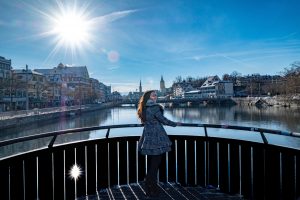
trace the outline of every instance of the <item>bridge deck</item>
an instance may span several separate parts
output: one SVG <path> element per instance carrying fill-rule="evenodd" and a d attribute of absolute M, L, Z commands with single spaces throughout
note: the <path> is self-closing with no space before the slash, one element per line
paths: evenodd
<path fill-rule="evenodd" d="M 146 196 L 145 191 L 145 182 L 141 182 L 138 184 L 134 184 L 117 186 L 110 188 L 99 190 L 98 194 L 92 195 L 85 197 L 78 198 L 78 200 L 97 200 L 101 199 L 105 200 L 118 199 L 116 200 L 127 199 L 132 200 L 136 199 L 171 200 L 226 200 L 228 199 L 239 200 L 244 199 L 237 195 L 231 195 L 222 193 L 215 189 L 208 189 L 201 187 L 184 187 L 178 184 L 172 183 L 158 183 L 160 189 L 158 197 L 152 198 Z"/>

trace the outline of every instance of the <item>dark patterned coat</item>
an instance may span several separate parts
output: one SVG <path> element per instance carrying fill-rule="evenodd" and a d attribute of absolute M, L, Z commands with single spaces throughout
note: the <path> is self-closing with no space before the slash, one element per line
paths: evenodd
<path fill-rule="evenodd" d="M 177 124 L 174 122 L 169 120 L 163 116 L 163 111 L 162 107 L 158 104 L 153 102 L 152 100 L 148 100 L 146 106 L 146 112 L 143 133 L 139 141 L 139 150 L 142 154 L 147 155 L 159 155 L 169 151 L 171 151 L 171 147 L 172 143 L 167 135 L 165 130 L 162 125 L 167 125 L 175 127 Z"/>

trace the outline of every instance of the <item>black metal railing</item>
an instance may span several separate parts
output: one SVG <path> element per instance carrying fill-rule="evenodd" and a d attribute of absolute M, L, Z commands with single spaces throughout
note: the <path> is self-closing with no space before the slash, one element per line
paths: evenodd
<path fill-rule="evenodd" d="M 25 141 L 52 136 L 52 139 L 47 147 L 18 155 L 0 159 L 0 173 L 1 199 L 40 199 L 73 199 L 80 196 L 95 194 L 101 189 L 121 184 L 138 183 L 144 178 L 147 170 L 147 157 L 139 154 L 137 148 L 139 136 L 109 138 L 110 130 L 117 128 L 141 127 L 141 124 L 125 124 L 119 125 L 90 127 L 58 131 L 23 137 L 0 142 L 0 146 L 3 146 Z M 169 135 L 173 143 L 173 151 L 166 153 L 159 172 L 159 180 L 166 182 L 175 182 L 190 186 L 197 185 L 218 187 L 222 192 L 237 194 L 250 199 L 297 199 L 300 195 L 299 183 L 300 177 L 299 149 L 277 146 L 269 143 L 264 133 L 287 135 L 293 137 L 300 137 L 299 133 L 285 132 L 259 128 L 206 124 L 182 124 L 182 126 L 203 128 L 203 136 Z M 218 128 L 258 132 L 262 138 L 262 143 L 225 138 L 209 137 L 207 128 Z M 61 135 L 102 129 L 107 130 L 106 138 L 55 145 L 56 136 Z M 80 167 L 81 175 L 76 179 L 70 177 L 69 171 L 75 165 Z"/>

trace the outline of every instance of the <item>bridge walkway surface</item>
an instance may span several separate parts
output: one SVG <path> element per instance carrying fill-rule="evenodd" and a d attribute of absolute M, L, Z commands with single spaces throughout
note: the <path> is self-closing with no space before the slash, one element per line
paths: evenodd
<path fill-rule="evenodd" d="M 204 188 L 199 186 L 197 187 L 185 187 L 180 185 L 180 184 L 168 182 L 168 183 L 158 182 L 159 190 L 159 195 L 156 197 L 150 197 L 146 196 L 145 189 L 145 182 L 141 182 L 127 185 L 121 185 L 108 188 L 100 190 L 97 194 L 94 195 L 84 196 L 76 199 L 79 200 L 96 200 L 100 199 L 107 200 L 115 199 L 119 200 L 124 199 L 132 200 L 136 199 L 171 200 L 230 200 L 240 200 L 245 198 L 238 195 L 225 194 L 221 192 L 217 189 L 213 187 L 209 188 Z"/>

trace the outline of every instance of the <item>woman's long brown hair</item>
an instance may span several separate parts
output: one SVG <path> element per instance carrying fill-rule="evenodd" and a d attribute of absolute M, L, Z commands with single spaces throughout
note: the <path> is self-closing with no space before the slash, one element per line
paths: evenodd
<path fill-rule="evenodd" d="M 143 124 L 146 120 L 146 104 L 147 102 L 150 98 L 151 93 L 155 91 L 153 90 L 148 90 L 150 91 L 146 91 L 142 96 L 139 101 L 137 114 Z"/>

